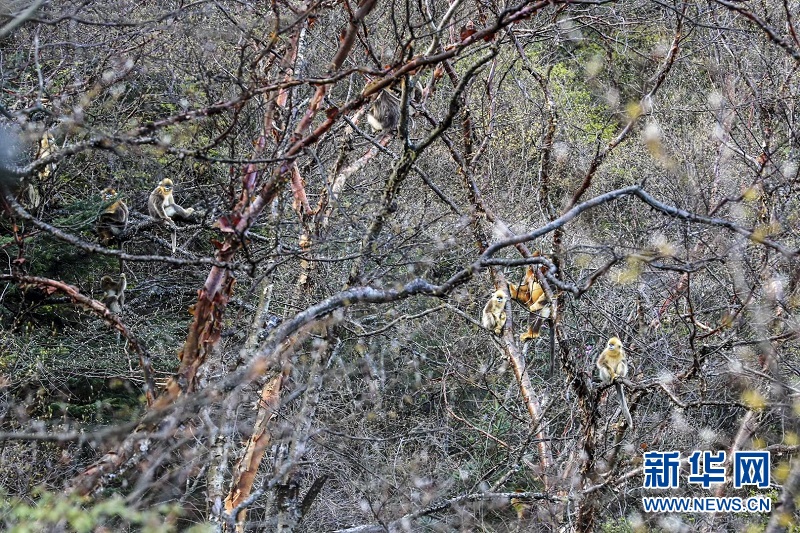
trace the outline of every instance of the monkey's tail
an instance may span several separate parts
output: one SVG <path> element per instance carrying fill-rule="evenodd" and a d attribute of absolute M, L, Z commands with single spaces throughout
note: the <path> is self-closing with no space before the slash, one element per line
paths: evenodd
<path fill-rule="evenodd" d="M 552 377 L 554 373 L 555 369 L 556 361 L 556 356 L 554 347 L 555 335 L 554 326 L 554 322 L 552 318 L 548 317 L 547 320 L 548 325 L 549 341 L 549 362 L 548 377 Z"/>
<path fill-rule="evenodd" d="M 626 401 L 624 393 L 623 386 L 619 380 L 615 381 L 615 385 L 622 410 L 627 422 L 629 428 L 632 429 L 633 427 L 633 422 Z"/>

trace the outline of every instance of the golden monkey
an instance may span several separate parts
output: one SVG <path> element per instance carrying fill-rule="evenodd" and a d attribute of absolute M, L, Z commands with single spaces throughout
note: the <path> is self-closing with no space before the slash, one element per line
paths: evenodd
<path fill-rule="evenodd" d="M 620 402 L 621 408 L 628 424 L 629 429 L 633 427 L 633 422 L 627 406 L 622 385 L 618 378 L 622 379 L 626 377 L 628 373 L 628 365 L 625 351 L 619 338 L 613 337 L 608 340 L 606 347 L 597 359 L 596 365 L 599 371 L 600 377 L 604 384 L 614 383 Z"/>
<path fill-rule="evenodd" d="M 118 315 L 121 314 L 125 298 L 124 292 L 127 286 L 126 276 L 123 272 L 120 276 L 119 282 L 115 282 L 112 277 L 106 275 L 101 278 L 101 289 L 104 291 L 103 302 L 112 314 Z"/>
<path fill-rule="evenodd" d="M 42 198 L 41 189 L 41 183 L 45 182 L 55 173 L 56 167 L 56 163 L 49 163 L 40 169 L 37 174 L 38 179 L 38 183 L 35 184 L 28 181 L 27 188 L 27 207 L 35 209 L 41 205 Z M 54 137 L 51 133 L 46 131 L 38 142 L 38 146 L 35 158 L 37 160 L 45 158 L 53 154 L 57 147 Z"/>
<path fill-rule="evenodd" d="M 36 155 L 37 160 L 47 157 L 53 154 L 56 148 L 55 140 L 53 136 L 50 132 L 45 132 L 40 140 Z M 49 178 L 56 170 L 56 163 L 49 163 L 38 172 L 39 179 L 43 181 Z"/>
<path fill-rule="evenodd" d="M 487 302 L 482 311 L 481 324 L 486 328 L 494 331 L 495 334 L 499 336 L 501 333 L 507 318 L 505 310 L 505 306 L 507 299 L 506 295 L 502 290 L 498 290 L 492 295 L 491 299 Z"/>
<path fill-rule="evenodd" d="M 524 342 L 530 339 L 538 338 L 540 335 L 540 329 L 543 321 L 540 318 L 548 318 L 550 314 L 549 301 L 545 292 L 541 285 L 537 282 L 533 267 L 528 267 L 523 282 L 519 285 L 509 284 L 509 291 L 512 298 L 527 307 L 531 313 L 539 312 L 539 320 L 531 317 L 533 323 L 529 323 L 528 330 L 520 335 L 520 340 Z"/>
<path fill-rule="evenodd" d="M 176 203 L 173 196 L 173 182 L 168 178 L 164 178 L 159 184 L 154 191 L 150 194 L 148 202 L 148 209 L 151 216 L 155 218 L 166 219 L 172 221 L 173 217 L 178 217 L 186 220 L 190 219 L 194 212 L 194 208 L 189 208 L 185 209 Z"/>
<path fill-rule="evenodd" d="M 396 130 L 400 115 L 400 100 L 388 90 L 383 90 L 373 102 L 367 116 L 367 120 L 371 127 L 377 132 L 382 131 L 392 133 Z"/>
<path fill-rule="evenodd" d="M 176 228 L 172 217 L 178 217 L 188 220 L 194 212 L 193 208 L 184 209 L 174 201 L 173 194 L 173 182 L 168 178 L 164 178 L 150 195 L 148 201 L 148 208 L 150 216 L 167 221 L 171 227 L 172 231 L 172 251 L 174 254 L 176 247 Z"/>
<path fill-rule="evenodd" d="M 128 222 L 129 211 L 125 203 L 120 198 L 112 203 L 102 211 L 97 220 L 97 232 L 103 245 L 107 245 L 120 237 L 125 230 Z M 105 188 L 102 192 L 103 199 L 108 202 L 113 200 L 117 195 L 116 190 L 109 188 Z"/>

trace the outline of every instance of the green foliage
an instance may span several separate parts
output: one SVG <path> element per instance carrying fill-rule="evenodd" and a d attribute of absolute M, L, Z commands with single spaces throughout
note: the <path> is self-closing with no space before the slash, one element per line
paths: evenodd
<path fill-rule="evenodd" d="M 602 533 L 633 533 L 636 531 L 627 519 L 623 517 L 623 518 L 612 519 L 605 522 L 600 525 Z"/>
<path fill-rule="evenodd" d="M 122 497 L 116 496 L 103 500 L 95 500 L 89 503 L 75 496 L 66 496 L 46 491 L 40 491 L 33 503 L 17 498 L 10 498 L 0 492 L 0 519 L 10 533 L 30 533 L 48 530 L 58 527 L 65 527 L 70 531 L 79 533 L 90 532 L 101 526 L 112 527 L 117 530 L 128 531 L 134 530 L 144 532 L 168 532 L 177 531 L 176 522 L 182 511 L 177 505 L 161 505 L 148 511 L 133 510 Z M 207 526 L 198 525 L 186 530 L 196 533 L 212 530 Z"/>
<path fill-rule="evenodd" d="M 97 257 L 95 262 L 88 262 L 84 252 L 67 243 L 44 233 L 34 246 L 29 247 L 27 257 L 27 269 L 30 274 L 52 277 L 71 283 L 82 281 L 98 268 L 106 268 L 105 266 L 113 263 L 112 259 L 102 256 Z M 77 198 L 59 210 L 59 216 L 49 222 L 55 226 L 61 228 L 90 242 L 94 240 L 93 228 L 98 215 L 105 203 L 98 195 L 83 199 Z"/>
<path fill-rule="evenodd" d="M 574 120 L 580 124 L 580 128 L 590 142 L 598 139 L 607 142 L 613 137 L 614 131 L 610 110 L 595 98 L 584 81 L 585 74 L 582 68 L 564 63 L 554 64 L 551 74 L 552 90 L 555 96 L 560 100 L 558 106 L 571 122 Z M 581 120 L 575 120 L 578 116 Z"/>
<path fill-rule="evenodd" d="M 93 228 L 95 222 L 102 209 L 111 203 L 95 195 L 85 199 L 77 198 L 70 203 L 64 206 L 62 214 L 53 220 L 53 224 L 72 233 L 79 233 L 89 231 Z"/>
<path fill-rule="evenodd" d="M 51 416 L 66 416 L 72 419 L 90 423 L 110 423 L 115 421 L 132 420 L 138 415 L 143 407 L 143 399 L 139 389 L 124 380 L 118 379 L 105 380 L 79 377 L 66 380 L 64 390 L 68 391 L 71 401 L 54 402 L 50 404 Z"/>

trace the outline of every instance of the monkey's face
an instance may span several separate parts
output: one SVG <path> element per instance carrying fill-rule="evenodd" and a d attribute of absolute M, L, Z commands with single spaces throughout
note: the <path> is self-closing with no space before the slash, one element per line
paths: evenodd
<path fill-rule="evenodd" d="M 173 188 L 173 183 L 170 179 L 166 178 L 161 181 L 159 185 L 159 189 L 164 193 L 167 194 L 171 192 Z"/>
<path fill-rule="evenodd" d="M 117 196 L 117 192 L 112 188 L 106 188 L 101 193 L 103 200 L 107 201 L 111 200 Z"/>
<path fill-rule="evenodd" d="M 614 351 L 621 349 L 622 345 L 621 341 L 617 337 L 613 337 L 609 339 L 607 344 L 606 349 L 613 352 Z"/>
<path fill-rule="evenodd" d="M 505 295 L 502 291 L 496 291 L 493 296 L 493 298 L 497 303 L 499 305 L 504 305 L 507 299 Z"/>

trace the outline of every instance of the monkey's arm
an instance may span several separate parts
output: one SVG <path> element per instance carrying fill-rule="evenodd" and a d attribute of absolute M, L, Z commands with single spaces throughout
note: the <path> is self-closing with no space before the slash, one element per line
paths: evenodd
<path fill-rule="evenodd" d="M 155 218 L 171 220 L 165 211 L 164 206 L 164 199 L 156 189 L 150 196 L 148 202 L 148 209 L 150 216 Z"/>
<path fill-rule="evenodd" d="M 628 374 L 628 366 L 626 358 L 623 354 L 619 359 L 614 369 L 616 376 L 620 378 L 625 378 Z"/>
<path fill-rule="evenodd" d="M 605 384 L 611 383 L 616 376 L 610 366 L 609 363 L 606 351 L 603 351 L 599 357 L 596 364 L 602 382 Z"/>
<path fill-rule="evenodd" d="M 501 335 L 502 330 L 505 324 L 507 318 L 505 310 L 501 310 L 498 316 L 498 320 L 496 320 L 495 325 L 494 331 L 497 336 Z"/>
<path fill-rule="evenodd" d="M 490 308 L 490 304 L 484 305 L 481 315 L 481 323 L 483 327 L 489 329 L 493 329 L 495 325 L 495 320 Z"/>

